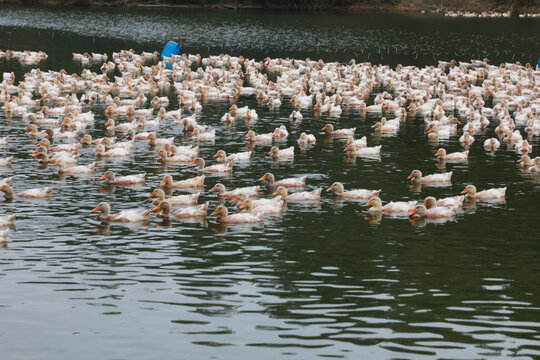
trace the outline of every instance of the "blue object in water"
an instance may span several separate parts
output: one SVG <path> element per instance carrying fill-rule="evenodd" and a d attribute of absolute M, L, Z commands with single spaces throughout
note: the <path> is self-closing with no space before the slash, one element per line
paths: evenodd
<path fill-rule="evenodd" d="M 180 51 L 180 47 L 177 43 L 173 41 L 169 41 L 165 46 L 161 54 L 161 60 L 162 60 L 166 57 L 170 57 L 173 55 L 178 55 Z"/>
<path fill-rule="evenodd" d="M 540 56 L 538 60 L 537 68 L 540 69 Z"/>
<path fill-rule="evenodd" d="M 177 43 L 173 41 L 169 41 L 164 47 L 162 52 L 161 55 L 161 60 L 164 60 L 165 57 L 169 57 L 169 58 L 173 55 L 178 55 L 180 51 L 180 47 Z M 166 62 L 166 68 L 168 69 L 172 69 L 172 62 Z"/>

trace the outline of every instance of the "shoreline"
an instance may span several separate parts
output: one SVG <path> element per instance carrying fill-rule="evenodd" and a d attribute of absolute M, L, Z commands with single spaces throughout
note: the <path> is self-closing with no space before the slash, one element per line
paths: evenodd
<path fill-rule="evenodd" d="M 335 12 L 371 13 L 396 13 L 409 14 L 413 13 L 426 14 L 439 14 L 443 15 L 448 12 L 463 12 L 475 14 L 480 14 L 484 12 L 499 13 L 511 13 L 515 16 L 531 13 L 540 13 L 540 3 L 523 5 L 518 8 L 513 8 L 511 4 L 504 4 L 491 0 L 478 1 L 473 3 L 460 0 L 435 2 L 431 1 L 399 0 L 395 5 L 388 3 L 374 3 L 370 4 L 362 3 L 333 6 L 319 5 L 315 2 L 311 7 L 304 3 L 295 6 L 296 2 L 284 4 L 274 2 L 270 0 L 260 1 L 229 1 L 225 0 L 212 2 L 204 1 L 187 1 L 181 4 L 175 3 L 165 0 L 156 0 L 152 2 L 132 0 L 118 0 L 114 1 L 96 0 L 73 0 L 69 1 L 53 0 L 34 0 L 30 6 L 108 8 L 170 9 L 205 10 L 258 11 L 308 12 L 330 11 Z M 23 0 L 0 0 L 0 5 L 9 5 L 28 6 L 29 4 Z"/>

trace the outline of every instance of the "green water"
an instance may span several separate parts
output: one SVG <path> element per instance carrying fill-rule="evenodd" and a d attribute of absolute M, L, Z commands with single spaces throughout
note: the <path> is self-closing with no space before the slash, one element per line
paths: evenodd
<path fill-rule="evenodd" d="M 411 189 L 405 177 L 416 168 L 428 174 L 438 171 L 433 155 L 437 148 L 427 144 L 422 119 L 408 119 L 396 137 L 374 137 L 370 126 L 381 117 L 344 112 L 338 120 L 315 117 L 312 110 L 304 111 L 303 121 L 290 125 L 291 104 L 286 100 L 280 110 L 269 110 L 250 98 L 241 98 L 237 105 L 255 107 L 260 118 L 252 127 L 258 133 L 265 133 L 284 123 L 292 134 L 283 146 L 293 146 L 301 131 L 317 134 L 317 144 L 307 151 L 297 151 L 293 162 L 271 163 L 265 155 L 269 147 L 257 147 L 250 166 L 236 167 L 231 178 L 208 177 L 201 201 L 210 200 L 212 210 L 219 201 L 207 191 L 219 180 L 230 188 L 253 185 L 265 172 L 272 171 L 278 178 L 307 175 L 307 188 L 326 187 L 338 180 L 350 188 L 381 188 L 384 201 L 453 196 L 471 182 L 481 189 L 508 186 L 506 203 L 469 209 L 450 222 L 414 227 L 408 219 L 369 220 L 360 203 L 336 201 L 325 195 L 318 205 L 289 204 L 282 218 L 265 219 L 264 226 L 222 226 L 213 219 L 194 223 L 162 223 L 157 219 L 143 225 L 100 225 L 89 212 L 99 201 L 108 201 L 114 210 L 151 206 L 147 196 L 167 172 L 178 179 L 190 176 L 189 167 L 175 166 L 161 167 L 145 143 L 137 142 L 132 160 L 101 162 L 94 177 L 60 177 L 54 168 L 39 168 L 29 154 L 36 146 L 23 132 L 24 122 L 0 114 L 0 136 L 10 134 L 10 144 L 0 156 L 14 155 L 14 167 L 0 169 L 0 177 L 12 176 L 15 190 L 54 184 L 51 200 L 0 202 L 0 214 L 17 214 L 16 228 L 10 232 L 7 248 L 0 248 L 0 342 L 5 359 L 117 359 L 182 358 L 254 359 L 338 357 L 350 359 L 514 358 L 533 359 L 540 355 L 539 230 L 539 183 L 518 171 L 515 153 L 503 147 L 492 156 L 481 148 L 484 139 L 492 136 L 494 124 L 471 145 L 469 163 L 445 166 L 454 173 L 451 187 Z M 162 10 L 57 10 L 1 6 L 0 11 L 0 48 L 43 50 L 50 56 L 39 68 L 80 72 L 82 68 L 71 60 L 71 52 L 109 52 L 132 47 L 138 52 L 159 49 L 169 38 L 181 42 L 183 51 L 205 55 L 226 52 L 262 59 L 266 56 L 317 58 L 345 61 L 352 57 L 391 64 L 437 65 L 435 59 L 490 57 L 491 62 L 534 61 L 537 57 L 539 20 L 459 19 L 414 16 L 281 13 L 189 12 Z M 207 102 L 198 120 L 219 130 L 215 143 L 200 143 L 202 157 L 209 160 L 219 147 L 231 153 L 244 150 L 245 124 L 226 129 L 218 122 L 231 103 Z M 339 127 L 357 127 L 356 136 L 367 135 L 369 145 L 383 145 L 381 160 L 346 161 L 341 140 L 326 141 L 319 131 L 327 121 Z M 133 188 L 103 187 L 97 179 L 107 169 L 123 175 L 147 171 L 146 185 Z M 98 121 L 87 131 L 95 137 L 104 134 L 103 107 L 91 107 Z M 14 70 L 19 80 L 30 68 L 0 59 L 0 72 Z M 158 133 L 187 143 L 178 126 L 168 122 Z M 455 136 L 441 144 L 450 152 L 463 149 Z M 81 150 L 81 163 L 88 163 L 94 156 L 89 148 Z M 533 138 L 533 156 L 538 156 L 538 136 Z"/>

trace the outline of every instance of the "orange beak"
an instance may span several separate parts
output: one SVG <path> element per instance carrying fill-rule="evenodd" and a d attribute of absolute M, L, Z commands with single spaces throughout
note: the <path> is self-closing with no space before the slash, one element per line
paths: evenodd
<path fill-rule="evenodd" d="M 433 132 L 433 128 L 432 128 L 428 130 L 427 133 L 432 133 Z"/>
<path fill-rule="evenodd" d="M 271 155 L 274 153 L 272 152 L 274 151 L 270 150 L 267 155 Z"/>
<path fill-rule="evenodd" d="M 58 166 L 58 163 L 56 162 L 51 163 L 52 166 Z"/>
<path fill-rule="evenodd" d="M 410 211 L 408 215 L 410 217 L 415 214 L 416 214 L 416 209 L 415 211 L 414 209 Z"/>
<path fill-rule="evenodd" d="M 97 152 L 98 150 L 97 146 L 94 150 L 93 148 L 93 152 Z"/>
<path fill-rule="evenodd" d="M 91 213 L 95 212 L 99 210 L 97 206 L 96 208 L 95 208 L 89 212 Z"/>
<path fill-rule="evenodd" d="M 249 133 L 245 135 L 245 138 L 249 138 L 250 137 Z"/>
<path fill-rule="evenodd" d="M 272 195 L 273 196 L 274 196 L 278 195 L 278 191 L 277 190 L 273 192 Z"/>
<path fill-rule="evenodd" d="M 208 191 L 210 192 L 216 191 L 215 187 L 214 186 L 213 188 Z"/>
<path fill-rule="evenodd" d="M 105 126 L 109 125 L 110 123 L 110 121 L 107 121 L 105 124 Z"/>
<path fill-rule="evenodd" d="M 151 198 L 155 196 L 155 194 L 153 191 L 149 196 L 148 194 L 148 198 Z"/>
<path fill-rule="evenodd" d="M 373 125 L 372 124 L 371 128 L 376 128 L 378 125 L 378 123 L 377 123 Z"/>
<path fill-rule="evenodd" d="M 367 202 L 364 206 L 366 207 L 372 205 L 373 201 L 371 200 Z"/>
<path fill-rule="evenodd" d="M 218 214 L 218 210 L 216 209 L 215 211 L 210 214 L 210 216 L 214 216 Z"/>
<path fill-rule="evenodd" d="M 456 118 L 456 123 L 461 125 L 462 123 L 458 120 Z"/>
<path fill-rule="evenodd" d="M 238 209 L 244 209 L 247 205 L 246 204 L 248 203 L 244 203 L 240 205 L 239 204 Z"/>
<path fill-rule="evenodd" d="M 434 156 L 436 156 L 440 155 L 440 151 L 437 151 Z"/>
<path fill-rule="evenodd" d="M 33 155 L 31 156 L 35 158 L 39 156 L 39 154 L 33 154 Z"/>
<path fill-rule="evenodd" d="M 190 165 L 196 164 L 196 160 L 191 160 L 191 162 L 190 160 L 188 164 L 192 164 Z"/>
<path fill-rule="evenodd" d="M 262 181 L 266 179 L 266 177 L 264 174 L 262 177 L 258 179 L 258 181 Z"/>
<path fill-rule="evenodd" d="M 151 210 L 153 211 L 157 211 L 161 209 L 161 203 L 159 204 L 155 207 Z"/>
<path fill-rule="evenodd" d="M 213 158 L 215 158 L 219 156 L 219 154 L 217 153 L 213 155 Z"/>
<path fill-rule="evenodd" d="M 47 134 L 46 130 L 43 131 L 39 134 L 43 134 L 43 135 Z"/>
<path fill-rule="evenodd" d="M 165 184 L 165 180 L 163 180 L 160 182 L 160 186 L 166 185 Z"/>
<path fill-rule="evenodd" d="M 465 189 L 461 192 L 460 193 L 460 194 L 464 194 L 467 193 L 467 189 Z"/>
<path fill-rule="evenodd" d="M 346 152 L 350 151 L 351 150 L 350 146 L 346 146 L 343 151 Z"/>
<path fill-rule="evenodd" d="M 407 179 L 411 179 L 413 176 L 413 174 L 410 174 L 407 178 Z"/>
<path fill-rule="evenodd" d="M 321 131 L 325 131 L 327 128 L 326 124 L 321 130 Z"/>
<path fill-rule="evenodd" d="M 105 174 L 103 175 L 99 178 L 101 180 L 106 179 L 106 175 Z"/>
<path fill-rule="evenodd" d="M 239 196 L 234 197 L 231 201 L 233 202 L 237 202 L 239 200 Z"/>

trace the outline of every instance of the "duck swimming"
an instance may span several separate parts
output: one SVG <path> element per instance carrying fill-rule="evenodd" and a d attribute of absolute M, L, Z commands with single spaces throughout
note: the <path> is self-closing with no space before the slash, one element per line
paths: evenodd
<path fill-rule="evenodd" d="M 96 218 L 101 221 L 116 222 L 137 222 L 149 220 L 151 209 L 143 210 L 127 210 L 114 214 L 110 214 L 110 205 L 106 202 L 101 202 L 92 210 L 89 212 L 92 213 L 98 211 L 102 212 Z"/>

